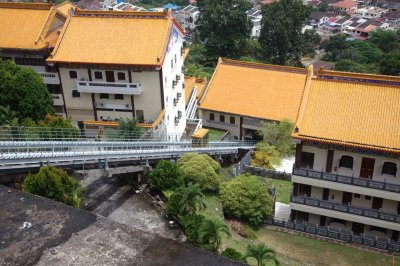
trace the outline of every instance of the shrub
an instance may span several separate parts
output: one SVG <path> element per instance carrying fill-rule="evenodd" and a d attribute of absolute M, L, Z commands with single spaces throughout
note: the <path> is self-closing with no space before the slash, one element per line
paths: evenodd
<path fill-rule="evenodd" d="M 266 186 L 263 183 L 252 176 L 240 176 L 232 180 L 222 183 L 220 191 L 220 197 L 223 205 L 224 211 L 228 216 L 244 219 L 250 222 L 254 225 L 257 221 L 262 222 L 262 219 L 272 216 L 273 208 L 273 198 L 268 194 Z M 260 221 L 259 217 L 263 217 Z"/>
<path fill-rule="evenodd" d="M 204 190 L 213 191 L 218 191 L 221 179 L 218 173 L 220 169 L 220 165 L 210 157 L 205 154 L 187 154 L 178 160 L 178 165 L 182 171 L 186 184 L 191 182 L 199 184 Z"/>
<path fill-rule="evenodd" d="M 81 202 L 80 195 L 83 189 L 79 181 L 70 176 L 63 170 L 55 168 L 51 166 L 47 166 L 41 168 L 39 172 L 35 174 L 29 174 L 25 180 L 23 186 L 23 191 L 38 195 L 61 202 L 74 207 L 79 207 Z"/>
<path fill-rule="evenodd" d="M 204 200 L 204 195 L 201 190 L 199 184 L 195 184 L 189 183 L 187 187 L 183 186 L 179 187 L 170 197 L 167 204 L 167 212 L 172 215 L 178 216 L 179 215 L 187 215 L 187 214 L 191 215 L 197 212 L 198 209 L 202 209 L 204 207 L 203 198 Z"/>
<path fill-rule="evenodd" d="M 175 163 L 165 160 L 161 160 L 151 172 L 150 171 L 149 178 L 151 184 L 160 190 L 173 190 L 179 187 L 184 185 L 184 181 L 182 173 L 179 167 Z"/>
<path fill-rule="evenodd" d="M 205 216 L 201 214 L 195 214 L 188 216 L 180 217 L 181 222 L 183 223 L 185 235 L 186 235 L 188 242 L 196 246 L 200 246 L 203 242 L 200 236 L 199 229 L 205 219 Z"/>
<path fill-rule="evenodd" d="M 280 157 L 279 153 L 274 146 L 268 145 L 270 144 L 263 143 L 259 142 L 261 143 L 257 143 L 255 147 L 256 149 L 254 153 L 253 157 L 251 161 L 251 165 L 265 168 L 270 169 L 274 168 L 272 167 L 274 166 L 278 166 L 280 163 Z"/>
<path fill-rule="evenodd" d="M 220 255 L 231 259 L 234 260 L 244 263 L 246 263 L 246 261 L 244 257 L 240 252 L 233 248 L 226 248 Z"/>

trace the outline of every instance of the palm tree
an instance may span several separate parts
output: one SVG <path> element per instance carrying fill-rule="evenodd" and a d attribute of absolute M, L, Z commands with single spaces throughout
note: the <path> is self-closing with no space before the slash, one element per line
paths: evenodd
<path fill-rule="evenodd" d="M 257 261 L 257 265 L 259 266 L 263 266 L 265 265 L 265 261 L 274 261 L 276 265 L 279 265 L 279 261 L 277 260 L 276 253 L 274 250 L 267 247 L 264 242 L 262 242 L 257 245 L 253 244 L 249 244 L 247 248 L 247 252 L 246 253 L 245 258 L 252 257 L 256 259 Z"/>
<path fill-rule="evenodd" d="M 229 238 L 231 235 L 228 226 L 219 219 L 215 218 L 216 219 L 206 219 L 201 225 L 199 229 L 199 234 L 201 239 L 206 242 L 211 244 L 214 252 L 218 252 L 217 251 L 220 246 L 222 237 L 221 236 L 222 233 L 225 233 Z"/>
<path fill-rule="evenodd" d="M 198 209 L 202 209 L 205 206 L 203 202 L 204 198 L 204 194 L 202 192 L 199 184 L 195 184 L 189 183 L 187 187 L 179 187 L 175 193 L 179 193 L 180 195 L 179 208 L 179 213 L 183 213 L 186 212 L 187 214 L 191 214 L 195 213 Z"/>

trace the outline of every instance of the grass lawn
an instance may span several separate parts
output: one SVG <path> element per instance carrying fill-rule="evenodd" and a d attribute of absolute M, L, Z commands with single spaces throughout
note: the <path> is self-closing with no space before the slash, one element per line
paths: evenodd
<path fill-rule="evenodd" d="M 211 141 L 217 141 L 221 140 L 221 139 L 226 132 L 227 131 L 213 129 L 209 129 L 209 136 L 208 140 Z"/>
<path fill-rule="evenodd" d="M 262 227 L 254 232 L 257 238 L 254 242 L 257 243 L 261 241 L 265 242 L 267 246 L 273 248 L 278 253 L 278 258 L 283 265 L 364 265 L 391 265 L 391 257 L 389 256 L 327 242 L 275 231 Z M 206 208 L 200 212 L 209 217 L 218 217 L 223 218 L 222 213 L 222 207 L 217 194 L 210 193 L 205 195 L 205 200 Z M 248 244 L 253 242 L 252 240 L 240 237 L 231 230 L 232 236 L 229 238 L 223 235 L 222 248 L 224 249 L 228 247 L 234 248 L 244 254 Z M 248 262 L 252 265 L 256 265 L 256 261 L 249 257 Z M 400 259 L 396 257 L 395 265 L 400 265 Z M 274 180 L 271 181 L 291 182 L 288 181 Z M 266 265 L 269 266 L 274 264 L 272 263 Z"/>
<path fill-rule="evenodd" d="M 264 183 L 266 183 L 268 187 L 270 187 L 275 186 L 276 196 L 276 201 L 279 202 L 287 204 L 291 203 L 290 202 L 290 195 L 293 188 L 293 185 L 291 181 L 278 179 L 272 179 L 274 178 L 256 176 L 256 178 L 263 182 Z"/>

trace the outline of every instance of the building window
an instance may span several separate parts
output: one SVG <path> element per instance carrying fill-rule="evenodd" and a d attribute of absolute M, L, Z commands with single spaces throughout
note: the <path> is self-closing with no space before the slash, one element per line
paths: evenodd
<path fill-rule="evenodd" d="M 122 94 L 115 94 L 114 98 L 120 100 L 124 100 L 124 95 Z"/>
<path fill-rule="evenodd" d="M 223 123 L 225 122 L 225 116 L 224 115 L 220 115 L 220 122 Z"/>
<path fill-rule="evenodd" d="M 313 169 L 314 157 L 314 153 L 304 152 L 302 152 L 301 157 L 301 168 L 312 169 Z"/>
<path fill-rule="evenodd" d="M 236 120 L 235 122 L 235 117 L 232 117 L 231 115 L 230 120 L 230 124 L 235 124 Z"/>
<path fill-rule="evenodd" d="M 382 169 L 382 174 L 390 175 L 395 176 L 396 176 L 397 172 L 397 164 L 392 162 L 384 162 Z"/>
<path fill-rule="evenodd" d="M 373 198 L 371 196 L 367 196 L 366 194 L 365 199 L 366 200 L 371 200 Z"/>
<path fill-rule="evenodd" d="M 176 53 L 174 57 L 175 63 L 176 65 L 177 60 L 177 56 Z"/>
<path fill-rule="evenodd" d="M 361 198 L 361 195 L 356 193 L 354 194 L 354 198 Z"/>
<path fill-rule="evenodd" d="M 77 72 L 75 71 L 69 71 L 69 75 L 71 79 L 77 79 Z"/>
<path fill-rule="evenodd" d="M 95 79 L 103 79 L 102 72 L 99 71 L 95 71 L 94 74 Z"/>
<path fill-rule="evenodd" d="M 339 163 L 339 167 L 342 168 L 346 168 L 353 169 L 353 160 L 354 160 L 352 156 L 344 155 L 342 156 L 341 157 Z"/>
<path fill-rule="evenodd" d="M 171 59 L 171 69 L 173 69 L 173 65 L 174 65 L 173 59 Z"/>
<path fill-rule="evenodd" d="M 214 113 L 210 113 L 209 116 L 211 121 L 214 121 L 215 120 L 215 116 Z"/>
<path fill-rule="evenodd" d="M 109 99 L 109 94 L 107 93 L 101 93 L 100 95 L 100 99 Z"/>
<path fill-rule="evenodd" d="M 80 92 L 79 92 L 76 90 L 72 90 L 72 96 L 73 98 L 78 97 L 80 97 Z"/>
<path fill-rule="evenodd" d="M 122 72 L 118 72 L 117 75 L 118 80 L 126 80 L 125 75 L 126 74 Z"/>
<path fill-rule="evenodd" d="M 17 58 L 19 57 L 15 58 L 15 63 L 19 65 L 23 65 L 38 66 L 44 66 L 46 65 L 44 60 L 40 58 Z"/>

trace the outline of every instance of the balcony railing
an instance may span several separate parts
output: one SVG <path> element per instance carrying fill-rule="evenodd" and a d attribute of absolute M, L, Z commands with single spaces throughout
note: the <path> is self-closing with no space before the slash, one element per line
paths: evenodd
<path fill-rule="evenodd" d="M 336 202 L 322 200 L 310 197 L 301 196 L 297 196 L 291 195 L 291 202 L 305 205 L 315 207 L 346 213 L 356 215 L 377 219 L 396 223 L 400 223 L 400 215 L 394 213 L 384 212 L 379 210 L 348 205 Z"/>
<path fill-rule="evenodd" d="M 78 92 L 95 93 L 104 93 L 115 94 L 136 95 L 141 95 L 142 91 L 140 83 L 122 83 L 94 81 L 89 81 L 77 80 L 77 88 Z"/>
<path fill-rule="evenodd" d="M 44 72 L 38 72 L 38 74 L 42 77 L 45 84 L 51 84 L 56 85 L 60 84 L 60 81 L 58 73 Z"/>
<path fill-rule="evenodd" d="M 53 102 L 54 105 L 57 106 L 63 106 L 64 104 L 64 103 L 63 99 L 62 94 L 52 94 Z"/>
<path fill-rule="evenodd" d="M 100 108 L 114 110 L 132 110 L 132 106 L 129 104 L 114 104 L 99 102 L 95 102 L 95 106 L 96 108 Z"/>
<path fill-rule="evenodd" d="M 400 193 L 400 185 L 384 182 L 372 180 L 364 178 L 360 178 L 327 173 L 313 170 L 303 169 L 299 169 L 293 168 L 293 175 L 301 176 L 316 179 L 334 182 L 364 187 L 392 192 Z"/>

